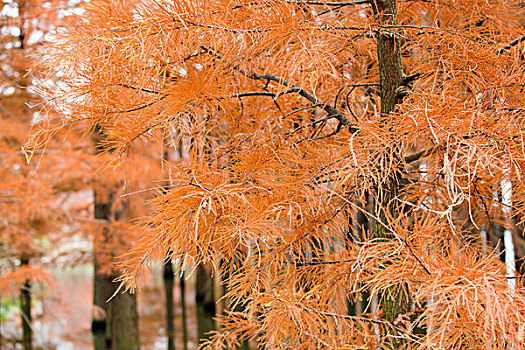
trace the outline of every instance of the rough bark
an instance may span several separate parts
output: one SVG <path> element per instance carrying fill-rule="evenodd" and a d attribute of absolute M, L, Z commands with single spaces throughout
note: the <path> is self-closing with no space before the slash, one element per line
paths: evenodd
<path fill-rule="evenodd" d="M 381 114 L 383 118 L 393 112 L 402 95 L 404 73 L 401 60 L 401 52 L 400 45 L 395 35 L 384 28 L 377 33 L 377 49 L 380 77 L 381 99 Z M 399 186 L 399 175 L 391 170 L 387 170 L 380 183 L 376 184 L 376 204 L 374 210 L 375 216 L 383 223 L 387 223 L 387 217 L 396 213 L 394 200 L 398 192 Z M 381 305 L 385 320 L 393 322 L 400 316 L 410 311 L 410 303 L 404 284 L 386 290 L 381 297 Z M 395 0 L 373 0 L 371 4 L 376 21 L 382 25 L 397 25 L 396 16 L 397 12 Z M 393 238 L 392 234 L 388 231 L 384 225 L 376 221 L 374 233 L 376 238 L 389 240 Z M 383 164 L 379 164 L 382 170 L 391 168 L 390 164 L 395 160 L 387 158 L 391 155 L 384 155 Z M 390 345 L 396 349 L 402 347 L 402 342 L 394 337 Z"/>
<path fill-rule="evenodd" d="M 110 310 L 111 308 L 111 314 L 110 318 L 111 322 L 111 350 L 139 350 L 138 323 L 138 319 L 136 299 L 136 295 L 127 293 L 118 293 L 111 301 Z"/>

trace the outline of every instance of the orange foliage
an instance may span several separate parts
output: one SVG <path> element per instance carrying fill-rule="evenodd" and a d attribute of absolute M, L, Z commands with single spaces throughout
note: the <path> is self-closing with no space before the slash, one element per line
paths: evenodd
<path fill-rule="evenodd" d="M 228 277 L 229 297 L 245 306 L 245 311 L 224 316 L 224 327 L 205 347 L 217 350 L 234 345 L 238 339 L 254 337 L 263 348 L 323 349 L 390 348 L 397 338 L 409 349 L 521 348 L 525 325 L 525 294 L 521 277 L 506 275 L 505 267 L 481 238 L 496 221 L 510 227 L 507 208 L 497 197 L 503 182 L 512 183 L 512 213 L 521 221 L 525 210 L 523 122 L 525 76 L 522 49 L 523 8 L 511 1 L 398 1 L 395 22 L 372 13 L 393 0 L 329 2 L 282 0 L 240 1 L 95 1 L 86 6 L 84 15 L 72 17 L 67 30 L 45 52 L 43 67 L 64 77 L 59 84 L 43 83 L 38 91 L 49 100 L 48 107 L 64 113 L 63 124 L 78 126 L 86 133 L 98 128 L 104 133 L 107 151 L 120 160 L 140 141 L 152 141 L 159 133 L 175 139 L 171 146 L 182 144 L 189 160 L 171 165 L 169 191 L 152 200 L 156 213 L 143 221 L 146 227 L 123 263 L 121 280 L 126 288 L 134 291 L 137 277 L 152 260 L 169 255 L 181 268 L 211 261 Z M 381 113 L 381 98 L 386 99 L 385 73 L 379 70 L 380 57 L 391 53 L 378 52 L 378 37 L 400 46 L 404 82 L 394 90 L 396 107 L 392 113 Z M 347 313 L 346 302 L 358 300 L 365 293 L 381 296 L 380 307 L 355 316 Z M 408 299 L 410 310 L 389 321 L 384 314 L 388 302 L 400 302 Z M 388 203 L 383 203 L 382 190 L 394 193 Z M 369 197 L 375 198 L 375 209 L 368 208 Z M 509 279 L 517 279 L 516 288 L 509 288 Z M 363 227 L 362 214 L 370 225 Z"/>
<path fill-rule="evenodd" d="M 0 207 L 0 253 L 2 260 L 0 267 L 1 288 L 3 292 L 13 292 L 25 283 L 24 279 L 48 282 L 50 277 L 39 267 L 39 257 L 49 252 L 48 248 L 58 241 L 57 236 L 67 236 L 64 226 L 70 223 L 70 216 L 75 213 L 65 208 L 61 199 L 64 192 L 73 192 L 83 188 L 85 183 L 86 163 L 82 162 L 86 157 L 77 136 L 75 140 L 63 133 L 49 140 L 48 149 L 36 151 L 31 162 L 23 152 L 23 146 L 34 123 L 41 116 L 29 107 L 29 103 L 37 97 L 30 91 L 34 76 L 29 72 L 32 58 L 36 50 L 49 38 L 58 22 L 59 13 L 66 10 L 64 1 L 31 0 L 7 2 L 2 3 L 2 34 L 0 39 L 3 49 L 0 58 Z"/>
<path fill-rule="evenodd" d="M 41 268 L 37 267 L 26 266 L 22 266 L 16 270 L 5 274 L 0 277 L 0 292 L 4 295 L 8 294 L 17 295 L 23 287 L 27 281 L 31 281 L 34 283 L 42 283 L 48 286 L 53 286 L 53 280 L 49 273 Z"/>

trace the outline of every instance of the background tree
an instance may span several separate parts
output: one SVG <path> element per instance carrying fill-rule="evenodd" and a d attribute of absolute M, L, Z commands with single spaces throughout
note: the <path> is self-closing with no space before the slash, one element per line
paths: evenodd
<path fill-rule="evenodd" d="M 168 256 L 179 268 L 221 261 L 220 270 L 227 279 L 230 300 L 244 306 L 243 312 L 231 312 L 221 320 L 223 328 L 206 346 L 218 348 L 252 337 L 268 348 L 448 348 L 519 348 L 523 342 L 524 294 L 520 276 L 508 274 L 496 254 L 480 245 L 480 227 L 494 221 L 509 228 L 507 204 L 519 218 L 523 210 L 523 71 L 521 59 L 521 7 L 509 1 L 476 1 L 466 2 L 370 0 L 339 2 L 278 0 L 266 1 L 92 2 L 82 16 L 75 17 L 56 45 L 49 47 L 45 66 L 66 73 L 62 84 L 42 87 L 52 107 L 64 113 L 68 124 L 76 124 L 84 130 L 102 129 L 108 149 L 121 161 L 138 140 L 148 141 L 159 130 L 176 130 L 180 140 L 191 140 L 189 163 L 172 169 L 170 190 L 154 200 L 156 214 L 144 222 L 148 229 L 126 257 L 120 279 L 132 291 L 146 262 Z M 346 303 L 366 293 L 379 296 L 379 309 L 348 316 Z M 350 234 L 359 211 L 374 223 L 371 232 Z M 512 183 L 512 199 L 508 204 L 495 200 L 494 191 L 506 182 Z M 373 199 L 373 210 L 355 202 L 367 203 L 367 194 Z M 509 288 L 508 279 L 516 279 L 516 288 Z"/>
<path fill-rule="evenodd" d="M 147 213 L 148 206 L 143 204 L 147 199 L 148 192 L 133 193 L 139 188 L 144 188 L 160 178 L 159 158 L 151 158 L 152 152 L 147 152 L 142 149 L 132 161 L 123 168 L 102 170 L 97 172 L 93 179 L 94 195 L 94 220 L 87 222 L 85 226 L 93 239 L 94 277 L 94 310 L 92 328 L 95 349 L 139 349 L 139 338 L 137 304 L 136 296 L 128 293 L 118 293 L 118 284 L 113 281 L 123 272 L 115 266 L 116 258 L 130 249 L 130 244 L 137 236 L 138 228 L 134 227 L 132 220 Z M 100 146 L 100 138 L 96 144 Z"/>
<path fill-rule="evenodd" d="M 100 303 L 104 308 L 108 305 L 114 306 L 108 311 L 113 315 L 114 326 L 108 328 L 110 339 L 114 338 L 114 348 L 131 349 L 130 341 L 138 349 L 138 332 L 130 331 L 132 325 L 137 326 L 135 296 L 117 295 L 111 304 L 107 303 L 117 285 L 111 280 L 120 274 L 112 268 L 113 257 L 128 249 L 131 229 L 127 221 L 135 215 L 143 215 L 146 209 L 142 204 L 138 207 L 132 203 L 135 197 L 144 202 L 144 197 L 139 195 L 120 200 L 119 196 L 126 187 L 123 183 L 128 182 L 127 190 L 132 189 L 138 178 L 136 172 L 127 169 L 127 175 L 120 170 L 98 173 L 97 169 L 106 161 L 103 157 L 94 158 L 95 148 L 89 137 L 79 141 L 78 134 L 65 130 L 55 130 L 46 148 L 37 150 L 30 164 L 22 149 L 28 134 L 37 120 L 45 117 L 29 106 L 38 98 L 33 89 L 35 80 L 40 76 L 39 70 L 29 71 L 37 52 L 45 42 L 55 40 L 55 34 L 64 19 L 79 10 L 77 1 L 31 1 L 2 2 L 1 66 L 0 135 L 0 243 L 2 260 L 0 274 L 2 295 L 20 295 L 20 310 L 24 349 L 30 349 L 41 344 L 34 344 L 31 314 L 33 283 L 44 282 L 50 287 L 51 276 L 46 272 L 47 267 L 56 268 L 53 262 L 42 264 L 41 257 L 53 255 L 57 246 L 65 243 L 74 236 L 90 234 L 96 243 L 104 240 L 100 238 L 106 232 L 112 236 L 106 244 L 95 244 L 96 252 L 101 254 L 97 265 L 104 273 L 108 295 L 103 295 Z M 68 200 L 75 192 L 97 187 L 95 199 L 105 198 L 105 207 L 101 209 L 100 203 L 95 203 L 95 212 L 99 217 L 95 220 L 77 212 L 66 209 Z M 137 157 L 141 163 L 142 177 L 146 177 L 148 185 L 154 176 L 159 177 L 159 162 L 156 158 L 154 170 L 144 157 Z M 116 194 L 117 198 L 109 198 L 108 187 Z M 99 308 L 93 313 L 98 316 L 105 313 Z M 108 338 L 104 332 L 102 338 L 105 347 Z M 60 76 L 51 78 L 60 84 Z M 106 208 L 109 213 L 101 213 Z M 99 292 L 95 297 L 102 297 Z M 135 317 L 128 317 L 135 312 Z"/>
<path fill-rule="evenodd" d="M 50 38 L 50 34 L 58 24 L 58 16 L 75 7 L 75 2 L 69 2 L 66 6 L 64 1 L 5 1 L 0 4 L 1 9 L 0 22 L 1 29 L 0 44 L 2 48 L 0 55 L 0 208 L 0 255 L 3 259 L 0 265 L 1 295 L 19 295 L 22 330 L 22 345 L 24 349 L 33 349 L 31 311 L 33 283 L 42 282 L 49 283 L 51 277 L 45 272 L 39 258 L 45 253 L 49 242 L 57 240 L 57 235 L 49 235 L 53 232 L 67 235 L 60 226 L 69 224 L 69 213 L 61 207 L 61 194 L 79 189 L 84 182 L 81 171 L 87 167 L 80 165 L 70 169 L 71 164 L 79 161 L 79 150 L 82 146 L 77 140 L 73 143 L 62 134 L 50 141 L 49 152 L 39 152 L 32 162 L 28 162 L 22 150 L 28 134 L 39 115 L 29 108 L 28 103 L 37 97 L 31 90 L 33 80 L 29 70 L 32 64 L 30 56 Z M 65 153 L 70 154 L 68 158 L 63 157 Z M 35 170 L 40 167 L 41 173 Z"/>

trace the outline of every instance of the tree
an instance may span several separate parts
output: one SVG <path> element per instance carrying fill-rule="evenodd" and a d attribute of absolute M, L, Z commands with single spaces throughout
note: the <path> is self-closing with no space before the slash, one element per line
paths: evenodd
<path fill-rule="evenodd" d="M 137 235 L 139 230 L 132 223 L 133 219 L 145 215 L 148 211 L 148 206 L 143 204 L 148 198 L 148 192 L 137 191 L 137 188 L 152 183 L 160 178 L 160 163 L 158 158 L 151 157 L 154 153 L 141 148 L 133 160 L 124 166 L 117 169 L 112 168 L 104 169 L 104 165 L 100 164 L 100 169 L 93 178 L 94 198 L 94 222 L 88 222 L 87 227 L 93 239 L 94 279 L 94 310 L 92 328 L 95 349 L 122 349 L 128 350 L 139 349 L 138 317 L 136 295 L 127 293 L 118 293 L 118 285 L 114 281 L 122 272 L 115 264 L 115 260 L 130 248 L 130 244 Z M 104 141 L 102 133 L 95 133 L 95 146 L 99 152 Z M 105 161 L 109 161 L 107 155 L 97 154 Z"/>
<path fill-rule="evenodd" d="M 363 0 L 334 2 L 282 0 L 143 2 L 92 2 L 83 15 L 75 18 L 56 44 L 49 48 L 45 66 L 69 73 L 61 86 L 46 86 L 43 92 L 52 107 L 64 113 L 68 124 L 74 123 L 84 130 L 100 127 L 114 156 L 122 160 L 138 140 L 149 141 L 158 131 L 176 130 L 179 139 L 189 145 L 190 162 L 172 170 L 170 190 L 154 199 L 156 213 L 143 223 L 149 228 L 127 255 L 120 279 L 127 290 L 134 290 L 139 272 L 151 261 L 168 256 L 180 268 L 219 260 L 232 302 L 244 305 L 243 312 L 231 312 L 221 320 L 223 327 L 206 346 L 214 349 L 253 337 L 268 348 L 447 348 L 519 348 L 523 342 L 525 296 L 520 275 L 508 275 L 496 252 L 485 248 L 480 230 L 495 222 L 510 229 L 508 205 L 519 222 L 523 216 L 523 88 L 525 84 L 521 49 L 522 7 L 511 1 L 469 1 Z M 379 308 L 356 315 L 346 313 L 346 303 L 366 293 L 379 296 Z M 511 183 L 513 200 L 502 202 L 494 195 L 505 184 Z M 362 213 L 373 222 L 372 229 L 361 233 L 355 219 Z M 373 210 L 365 209 L 368 195 L 373 199 Z"/>
<path fill-rule="evenodd" d="M 123 190 L 122 182 L 129 181 L 128 189 L 132 189 L 136 180 L 135 173 L 128 171 L 129 177 L 123 176 L 122 171 L 95 173 L 104 158 L 94 159 L 95 147 L 88 137 L 79 142 L 78 134 L 57 129 L 45 149 L 36 150 L 31 162 L 27 161 L 29 157 L 22 150 L 28 134 L 38 118 L 47 119 L 31 109 L 30 105 L 37 97 L 32 87 L 40 72 L 36 70 L 29 72 L 31 61 L 44 42 L 54 40 L 54 34 L 60 26 L 61 20 L 78 10 L 78 1 L 48 1 L 33 0 L 8 2 L 3 4 L 1 23 L 3 28 L 1 44 L 4 49 L 0 56 L 2 64 L 0 81 L 2 94 L 0 105 L 0 213 L 0 252 L 2 259 L 0 274 L 2 295 L 19 295 L 22 330 L 22 344 L 25 349 L 33 349 L 31 310 L 34 284 L 40 282 L 48 284 L 52 280 L 39 258 L 49 253 L 61 242 L 70 239 L 72 234 L 92 233 L 98 258 L 95 271 L 103 270 L 102 276 L 96 274 L 97 282 L 106 282 L 105 290 L 94 294 L 100 307 L 93 312 L 97 317 L 109 311 L 108 319 L 114 321 L 113 327 L 108 327 L 108 337 L 105 332 L 94 342 L 106 344 L 108 338 L 113 340 L 113 348 L 138 349 L 138 332 L 124 332 L 121 327 L 129 331 L 137 322 L 135 295 L 116 295 L 110 304 L 106 302 L 113 294 L 116 285 L 112 281 L 119 273 L 112 266 L 114 253 L 128 248 L 121 241 L 131 242 L 129 225 L 122 222 L 132 215 L 142 215 L 145 209 L 142 205 L 138 212 L 130 199 L 111 198 L 110 192 L 117 194 Z M 95 200 L 106 199 L 103 203 L 94 203 L 97 219 L 81 217 L 71 210 L 65 210 L 64 204 L 73 192 L 96 186 Z M 148 169 L 148 184 L 157 173 L 143 157 L 139 157 L 143 171 Z M 105 237 L 108 242 L 100 237 L 107 233 L 113 237 Z M 55 82 L 60 83 L 60 77 L 52 77 Z M 145 196 L 135 196 L 143 202 Z M 157 160 L 153 168 L 159 168 Z M 95 333 L 99 325 L 95 322 Z M 113 306 L 105 311 L 107 305 Z"/>
<path fill-rule="evenodd" d="M 33 348 L 31 310 L 33 285 L 42 282 L 48 285 L 51 279 L 38 259 L 46 252 L 45 244 L 57 238 L 49 234 L 60 231 L 60 225 L 67 224 L 70 213 L 60 207 L 60 195 L 68 191 L 75 191 L 74 186 L 82 186 L 81 172 L 85 167 L 81 165 L 70 167 L 78 155 L 78 149 L 74 149 L 69 139 L 62 134 L 60 142 L 50 139 L 49 152 L 38 152 L 33 162 L 29 162 L 22 151 L 23 146 L 34 122 L 39 117 L 29 108 L 28 103 L 37 96 L 31 91 L 33 81 L 29 70 L 32 64 L 30 56 L 46 41 L 58 22 L 56 17 L 67 8 L 60 8 L 64 1 L 21 0 L 1 2 L 0 26 L 2 30 L 0 40 L 2 50 L 0 54 L 0 253 L 2 260 L 0 267 L 0 291 L 2 295 L 17 295 L 19 300 L 22 330 L 21 346 L 26 350 Z M 76 5 L 71 1 L 68 6 L 71 10 Z M 62 153 L 71 155 L 66 160 Z M 35 171 L 38 166 L 42 172 Z M 73 143 L 78 146 L 78 140 Z"/>

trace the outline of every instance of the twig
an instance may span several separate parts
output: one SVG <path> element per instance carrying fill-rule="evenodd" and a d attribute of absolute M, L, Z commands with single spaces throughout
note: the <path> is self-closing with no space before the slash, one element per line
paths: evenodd
<path fill-rule="evenodd" d="M 509 49 L 517 45 L 521 42 L 525 40 L 525 35 L 522 35 L 522 36 L 516 39 L 515 39 L 503 47 L 498 50 L 497 50 L 496 54 L 499 55 L 501 55 L 504 51 Z"/>
<path fill-rule="evenodd" d="M 234 98 L 246 97 L 253 96 L 268 96 L 276 98 L 280 97 L 280 96 L 285 94 L 297 92 L 297 89 L 291 89 L 277 93 L 265 91 L 261 91 L 247 92 L 240 93 L 229 96 L 229 97 Z"/>
<path fill-rule="evenodd" d="M 432 152 L 436 150 L 436 147 L 430 147 L 432 148 L 425 149 L 415 153 L 409 155 L 404 157 L 404 161 L 407 163 L 411 163 L 425 157 L 431 153 Z"/>
<path fill-rule="evenodd" d="M 346 6 L 364 4 L 368 4 L 372 2 L 369 0 L 359 0 L 343 2 L 335 2 L 315 1 L 311 1 L 303 0 L 305 1 L 295 0 L 288 0 L 289 3 L 302 4 L 309 5 L 330 6 L 334 6 L 339 7 Z"/>

